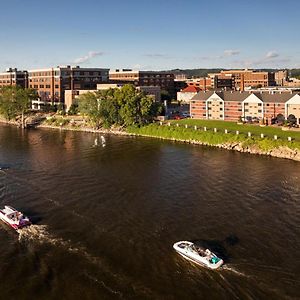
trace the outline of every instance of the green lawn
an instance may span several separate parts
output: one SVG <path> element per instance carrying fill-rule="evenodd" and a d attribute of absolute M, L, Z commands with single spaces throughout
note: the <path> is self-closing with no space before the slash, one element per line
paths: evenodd
<path fill-rule="evenodd" d="M 300 145 L 299 132 L 293 135 L 289 133 L 284 132 L 277 128 L 248 126 L 231 123 L 215 121 L 182 120 L 180 121 L 172 121 L 170 126 L 167 125 L 168 121 L 162 124 L 156 123 L 141 127 L 131 127 L 127 128 L 127 132 L 147 136 L 169 139 L 182 140 L 191 140 L 198 141 L 204 144 L 211 145 L 216 145 L 232 143 L 240 143 L 244 147 L 256 146 L 263 151 L 268 151 L 283 146 L 293 149 L 300 149 Z M 287 141 L 287 136 L 293 136 L 295 139 L 291 142 Z M 253 135 L 250 138 L 246 135 L 250 128 Z M 272 139 L 274 134 L 277 134 L 280 138 L 277 140 Z M 211 130 L 204 131 L 201 126 L 205 126 Z M 266 134 L 265 138 L 260 138 L 260 133 Z M 237 130 L 244 133 L 236 135 L 235 130 Z M 214 126 L 219 129 L 216 133 L 213 130 Z M 229 133 L 225 134 L 223 129 L 228 129 Z M 198 126 L 197 130 L 193 129 L 196 124 Z M 176 127 L 176 123 L 180 124 L 180 126 Z M 185 128 L 185 124 L 188 124 L 188 128 Z"/>
<path fill-rule="evenodd" d="M 249 131 L 254 136 L 259 137 L 262 132 L 266 137 L 273 139 L 274 135 L 277 135 L 279 139 L 287 140 L 288 137 L 291 137 L 296 140 L 300 142 L 300 131 L 290 131 L 292 130 L 284 131 L 280 127 L 276 127 L 270 126 L 261 127 L 258 125 L 249 125 L 247 124 L 239 125 L 235 122 L 222 121 L 214 120 L 205 120 L 185 119 L 182 120 L 174 120 L 170 121 L 172 126 L 176 126 L 176 123 L 180 124 L 180 126 L 185 126 L 185 124 L 192 127 L 195 125 L 201 129 L 203 129 L 203 127 L 207 127 L 208 130 L 211 131 L 215 128 L 223 132 L 226 128 L 230 132 L 234 133 L 238 130 L 242 134 L 247 135 Z"/>

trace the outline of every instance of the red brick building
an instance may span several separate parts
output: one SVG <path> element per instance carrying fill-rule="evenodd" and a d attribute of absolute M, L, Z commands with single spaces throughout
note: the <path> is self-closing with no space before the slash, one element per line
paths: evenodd
<path fill-rule="evenodd" d="M 38 91 L 39 101 L 45 104 L 48 103 L 64 103 L 64 95 L 65 90 L 87 90 L 96 89 L 98 83 L 106 83 L 108 80 L 108 73 L 109 69 L 91 68 L 85 68 L 66 66 L 59 66 L 55 68 L 42 69 L 28 70 L 28 86 Z"/>
<path fill-rule="evenodd" d="M 0 73 L 0 87 L 9 86 L 19 86 L 25 88 L 29 87 L 28 86 L 28 75 L 27 71 L 23 71 L 19 70 L 16 68 L 9 68 L 4 72 Z"/>
<path fill-rule="evenodd" d="M 244 120 L 256 119 L 257 120 L 264 120 L 270 122 L 279 115 L 283 115 L 287 118 L 290 114 L 296 117 L 298 125 L 300 122 L 300 96 L 298 93 L 288 92 L 253 92 L 231 91 L 201 91 L 191 99 L 190 108 L 191 117 L 197 119 L 210 119 L 217 120 L 238 121 L 240 117 Z"/>

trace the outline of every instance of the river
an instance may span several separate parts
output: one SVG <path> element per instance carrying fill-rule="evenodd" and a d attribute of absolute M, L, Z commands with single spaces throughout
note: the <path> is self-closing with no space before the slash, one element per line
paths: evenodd
<path fill-rule="evenodd" d="M 152 139 L 122 136 L 105 136 L 106 144 L 102 147 L 100 134 L 42 129 L 36 130 L 22 130 L 15 127 L 0 125 L 0 206 L 11 205 L 26 213 L 33 221 L 34 225 L 21 230 L 19 234 L 0 223 L 0 273 L 1 299 L 220 299 L 300 299 L 300 272 L 300 162 L 233 152 L 225 150 Z M 213 271 L 195 265 L 185 260 L 172 249 L 173 243 L 182 240 L 190 240 L 208 247 L 218 253 L 226 263 L 220 271 Z"/>

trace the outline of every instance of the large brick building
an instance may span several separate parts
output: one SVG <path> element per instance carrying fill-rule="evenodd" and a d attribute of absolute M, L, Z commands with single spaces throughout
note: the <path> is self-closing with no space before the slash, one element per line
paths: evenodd
<path fill-rule="evenodd" d="M 291 115 L 295 116 L 299 125 L 300 123 L 300 96 L 298 93 L 288 92 L 253 92 L 231 91 L 202 91 L 192 98 L 190 105 L 190 109 L 191 117 L 197 119 L 204 119 L 237 121 L 240 117 L 244 120 L 254 119 L 261 120 L 268 120 L 268 122 L 279 115 L 283 115 L 286 119 Z"/>
<path fill-rule="evenodd" d="M 66 66 L 59 66 L 55 68 L 42 69 L 28 70 L 28 87 L 37 90 L 39 97 L 39 102 L 44 104 L 49 103 L 64 103 L 64 94 L 65 90 L 87 90 L 96 89 L 97 84 L 109 81 L 108 80 L 108 73 L 109 69 L 95 68 L 85 68 Z"/>
<path fill-rule="evenodd" d="M 245 69 L 247 70 L 231 70 L 221 71 L 218 75 L 228 76 L 232 76 L 232 80 L 234 81 L 234 89 L 243 91 L 247 87 L 259 86 L 263 87 L 274 86 L 276 85 L 275 77 L 275 74 L 271 72 L 264 72 L 253 70 L 249 70 Z"/>
<path fill-rule="evenodd" d="M 120 69 L 122 70 L 117 69 L 109 72 L 109 82 L 114 83 L 132 84 L 135 86 L 159 86 L 163 90 L 168 91 L 171 95 L 175 95 L 174 78 L 174 74 L 169 72 L 147 71 L 142 71 L 127 69 Z"/>
<path fill-rule="evenodd" d="M 6 86 L 20 86 L 24 88 L 27 88 L 28 86 L 28 75 L 27 71 L 23 71 L 19 70 L 16 68 L 9 68 L 4 72 L 0 73 L 0 88 Z"/>

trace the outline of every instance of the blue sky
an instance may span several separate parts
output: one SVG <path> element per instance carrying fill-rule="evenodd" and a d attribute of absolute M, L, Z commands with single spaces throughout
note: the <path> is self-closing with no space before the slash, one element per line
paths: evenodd
<path fill-rule="evenodd" d="M 192 0 L 116 0 L 112 1 L 92 0 L 79 1 L 61 0 L 42 1 L 32 0 L 0 0 L 0 69 L 15 67 L 28 69 L 69 64 L 85 67 L 129 68 L 150 69 L 156 70 L 176 68 L 210 68 L 214 67 L 229 68 L 261 68 L 265 67 L 284 68 L 300 68 L 300 39 L 299 22 L 300 0 L 294 0 L 216 0 L 212 1 Z"/>

